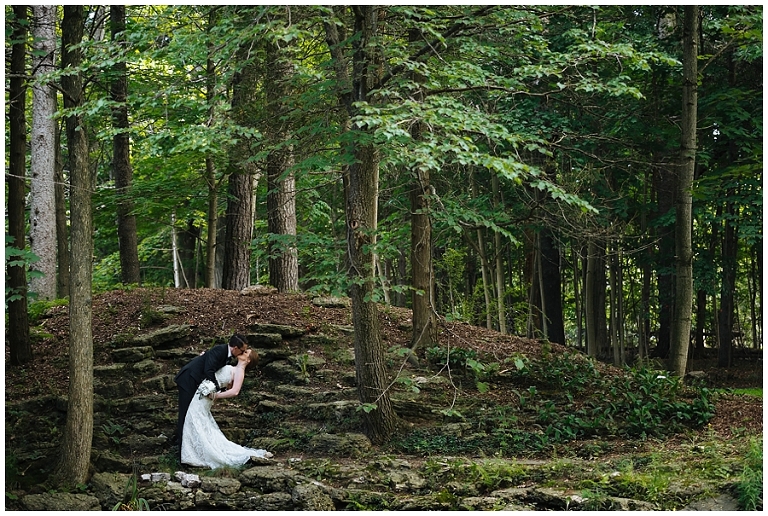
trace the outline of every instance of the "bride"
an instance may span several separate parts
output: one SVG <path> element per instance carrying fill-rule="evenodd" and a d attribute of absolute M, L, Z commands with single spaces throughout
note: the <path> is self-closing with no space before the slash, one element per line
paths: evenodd
<path fill-rule="evenodd" d="M 211 407 L 215 399 L 236 397 L 242 386 L 246 367 L 251 360 L 251 350 L 238 356 L 237 366 L 226 365 L 216 372 L 216 380 L 220 386 L 228 386 L 226 391 L 216 392 L 212 381 L 203 381 L 195 393 L 186 416 L 184 424 L 181 451 L 181 463 L 193 466 L 208 467 L 213 469 L 225 466 L 239 466 L 245 464 L 251 457 L 270 458 L 274 455 L 265 450 L 243 447 L 228 440 L 221 431 L 211 413 Z"/>

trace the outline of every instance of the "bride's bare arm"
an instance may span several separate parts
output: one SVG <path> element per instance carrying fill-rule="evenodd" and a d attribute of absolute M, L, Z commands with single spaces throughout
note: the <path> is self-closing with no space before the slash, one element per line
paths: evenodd
<path fill-rule="evenodd" d="M 233 381 L 232 385 L 228 390 L 216 393 L 214 399 L 227 398 L 235 397 L 239 394 L 244 378 L 244 365 L 239 364 L 235 368 L 233 375 Z"/>
<path fill-rule="evenodd" d="M 239 360 L 238 363 L 233 372 L 233 382 L 231 387 L 226 391 L 215 393 L 214 399 L 234 397 L 238 395 L 242 386 L 244 378 L 245 368 L 247 361 Z"/>

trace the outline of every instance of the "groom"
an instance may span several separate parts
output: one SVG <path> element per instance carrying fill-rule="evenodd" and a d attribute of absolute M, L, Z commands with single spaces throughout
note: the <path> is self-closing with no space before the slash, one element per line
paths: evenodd
<path fill-rule="evenodd" d="M 223 343 L 213 347 L 183 366 L 174 379 L 179 389 L 178 396 L 179 403 L 178 408 L 178 418 L 176 432 L 171 442 L 181 447 L 184 422 L 189 406 L 198 387 L 203 380 L 209 380 L 219 387 L 215 377 L 215 372 L 226 364 L 231 357 L 236 357 L 244 352 L 247 342 L 246 336 L 235 334 L 230 339 L 228 344 Z"/>

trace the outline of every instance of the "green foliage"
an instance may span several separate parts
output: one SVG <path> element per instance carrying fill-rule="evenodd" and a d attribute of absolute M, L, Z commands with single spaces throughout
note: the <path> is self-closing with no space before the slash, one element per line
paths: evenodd
<path fill-rule="evenodd" d="M 739 479 L 735 486 L 738 497 L 740 508 L 746 511 L 762 511 L 763 507 L 763 468 L 762 439 L 752 439 L 744 463 L 743 469 Z"/>
<path fill-rule="evenodd" d="M 135 470 L 134 473 L 130 476 L 126 486 L 126 490 L 123 501 L 117 503 L 112 509 L 114 511 L 122 510 L 123 511 L 144 511 L 142 510 L 151 511 L 147 500 L 138 496 L 138 474 Z"/>
<path fill-rule="evenodd" d="M 113 444 L 118 445 L 121 443 L 122 436 L 126 433 L 127 429 L 125 426 L 118 424 L 113 421 L 109 420 L 106 423 L 102 424 L 101 428 L 103 432 Z"/>
<path fill-rule="evenodd" d="M 8 303 L 21 298 L 26 294 L 31 299 L 35 299 L 38 293 L 29 292 L 24 289 L 12 287 L 9 286 L 8 269 L 11 267 L 22 267 L 27 271 L 26 275 L 27 281 L 44 276 L 44 272 L 29 270 L 29 266 L 41 259 L 28 249 L 19 249 L 12 246 L 14 242 L 14 238 L 6 233 L 5 242 L 5 260 L 6 264 L 5 291 L 5 301 L 6 313 L 8 308 Z"/>

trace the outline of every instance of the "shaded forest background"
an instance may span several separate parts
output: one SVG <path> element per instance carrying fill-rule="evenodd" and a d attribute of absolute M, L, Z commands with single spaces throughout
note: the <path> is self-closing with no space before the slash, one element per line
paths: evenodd
<path fill-rule="evenodd" d="M 12 364 L 24 364 L 33 356 L 26 315 L 28 301 L 70 297 L 72 390 L 92 391 L 90 293 L 131 285 L 240 290 L 253 285 L 272 285 L 279 291 L 351 296 L 357 353 L 362 363 L 380 363 L 382 343 L 376 323 L 377 302 L 413 309 L 412 348 L 435 345 L 437 320 L 461 321 L 570 346 L 619 366 L 650 358 L 669 359 L 668 368 L 685 373 L 687 356 L 717 356 L 719 366 L 729 367 L 734 354 L 762 350 L 762 6 L 553 6 L 64 6 L 6 6 L 6 297 Z M 361 403 L 371 410 L 369 424 L 384 440 L 391 429 L 387 398 L 361 389 Z M 358 369 L 358 384 L 383 392 L 383 371 Z"/>

